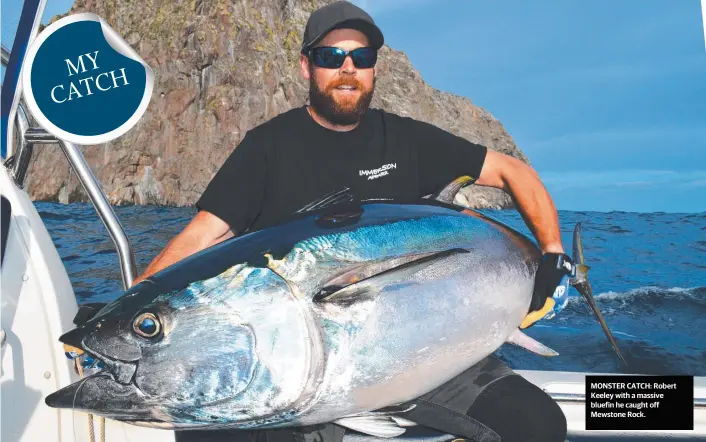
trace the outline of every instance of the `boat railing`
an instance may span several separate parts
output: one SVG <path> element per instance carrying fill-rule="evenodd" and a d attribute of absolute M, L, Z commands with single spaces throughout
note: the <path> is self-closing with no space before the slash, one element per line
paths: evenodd
<path fill-rule="evenodd" d="M 3 45 L 2 48 L 1 55 L 2 61 L 2 65 L 6 67 L 7 66 L 9 62 L 10 53 Z"/>
<path fill-rule="evenodd" d="M 3 163 L 18 186 L 24 188 L 25 179 L 35 146 L 47 144 L 58 144 L 87 194 L 97 213 L 107 230 L 115 245 L 119 260 L 123 286 L 126 290 L 131 286 L 136 276 L 136 267 L 133 249 L 123 227 L 110 204 L 104 191 L 78 146 L 63 139 L 59 139 L 40 127 L 32 126 L 34 120 L 29 112 L 22 96 L 16 97 L 23 92 L 18 74 L 16 79 L 8 84 L 3 80 L 2 94 L 13 94 L 13 108 L 10 112 L 7 122 L 6 139 L 1 141 L 8 147 L 12 144 L 15 148 L 10 156 L 8 148 L 8 158 L 3 158 Z M 34 14 L 34 26 L 31 32 L 18 32 L 15 39 L 25 39 L 23 47 L 28 48 L 36 36 L 38 23 L 42 16 L 46 0 L 34 1 L 35 9 L 29 11 L 26 3 L 22 13 Z M 2 64 L 6 69 L 6 74 L 12 67 L 14 72 L 19 73 L 24 56 L 12 57 L 11 51 L 2 46 Z M 19 65 L 11 66 L 12 62 Z M 16 48 L 19 41 L 15 41 Z"/>

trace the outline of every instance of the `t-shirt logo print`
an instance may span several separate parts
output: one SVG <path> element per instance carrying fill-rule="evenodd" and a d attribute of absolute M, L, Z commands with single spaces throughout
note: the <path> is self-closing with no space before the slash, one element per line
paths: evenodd
<path fill-rule="evenodd" d="M 367 176 L 368 181 L 377 178 L 388 175 L 391 169 L 397 169 L 397 163 L 388 163 L 376 169 L 364 170 L 359 170 L 359 176 Z"/>

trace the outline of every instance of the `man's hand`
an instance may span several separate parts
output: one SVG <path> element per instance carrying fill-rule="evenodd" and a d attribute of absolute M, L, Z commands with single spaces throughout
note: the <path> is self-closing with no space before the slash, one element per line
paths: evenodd
<path fill-rule="evenodd" d="M 562 284 L 564 277 L 575 275 L 575 267 L 571 259 L 568 255 L 561 253 L 545 253 L 543 256 L 535 278 L 535 283 L 533 295 L 528 314 L 525 318 L 520 326 L 521 329 L 525 329 L 546 316 L 549 312 L 557 313 L 556 309 L 563 309 L 568 293 L 568 288 L 566 284 Z"/>

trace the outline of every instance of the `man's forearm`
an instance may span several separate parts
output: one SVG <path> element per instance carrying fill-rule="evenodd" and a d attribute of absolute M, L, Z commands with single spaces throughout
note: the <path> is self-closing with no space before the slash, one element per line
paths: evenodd
<path fill-rule="evenodd" d="M 556 253 L 564 253 L 561 238 L 557 211 L 551 198 L 536 172 L 529 167 L 519 167 L 512 176 L 505 179 L 506 190 L 512 197 L 518 211 L 536 239 L 543 253 L 551 252 Z"/>
<path fill-rule="evenodd" d="M 142 274 L 134 281 L 133 285 L 187 257 L 234 236 L 227 223 L 216 216 L 202 209 L 183 230 L 169 242 L 165 248 L 157 255 Z"/>
<path fill-rule="evenodd" d="M 557 210 L 549 194 L 535 171 L 528 165 L 516 158 L 493 151 L 489 149 L 477 184 L 501 189 L 511 196 L 519 213 L 537 241 L 542 253 L 565 253 L 562 244 Z M 523 330 L 542 318 L 556 306 L 553 296 L 557 287 L 565 273 L 566 267 L 555 268 L 553 260 L 542 260 L 536 274 L 533 292 L 528 314 L 520 325 Z"/>
<path fill-rule="evenodd" d="M 132 283 L 134 285 L 154 274 L 162 270 L 192 254 L 200 251 L 199 241 L 191 235 L 186 234 L 179 235 L 171 240 L 167 245 L 152 261 L 143 273 Z"/>

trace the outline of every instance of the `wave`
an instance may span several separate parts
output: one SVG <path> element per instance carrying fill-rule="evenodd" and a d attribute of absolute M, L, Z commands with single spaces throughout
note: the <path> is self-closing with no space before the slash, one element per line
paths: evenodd
<path fill-rule="evenodd" d="M 665 295 L 673 298 L 677 297 L 698 298 L 706 297 L 706 287 L 694 287 L 688 288 L 676 287 L 668 288 L 657 286 L 646 286 L 633 289 L 626 292 L 616 292 L 610 291 L 602 293 L 596 296 L 596 299 L 613 299 L 617 297 L 636 296 L 643 296 Z"/>
<path fill-rule="evenodd" d="M 513 354 L 513 363 L 525 367 L 555 370 L 632 373 L 663 375 L 679 375 L 690 374 L 703 376 L 706 365 L 706 353 L 703 349 L 703 344 L 706 340 L 706 286 L 670 287 L 648 285 L 623 291 L 608 291 L 594 296 L 629 366 L 626 370 L 614 353 L 587 302 L 579 295 L 572 294 L 564 311 L 533 332 L 536 339 L 559 352 L 564 358 L 550 362 L 534 360 L 523 354 Z"/>
<path fill-rule="evenodd" d="M 608 291 L 595 296 L 596 302 L 603 311 L 608 314 L 621 312 L 634 314 L 643 313 L 653 313 L 660 311 L 691 310 L 690 313 L 699 312 L 706 312 L 706 287 L 692 287 L 688 288 L 678 287 L 667 288 L 656 286 L 645 286 L 622 292 Z M 584 310 L 589 307 L 581 295 L 569 296 L 566 310 L 583 315 Z"/>
<path fill-rule="evenodd" d="M 694 287 L 688 288 L 676 287 L 668 288 L 657 286 L 647 286 L 637 288 L 624 292 L 616 292 L 612 291 L 604 292 L 594 296 L 597 301 L 606 300 L 624 299 L 638 297 L 647 297 L 658 296 L 661 298 L 670 298 L 674 299 L 679 298 L 702 299 L 706 299 L 706 287 Z M 585 302 L 581 296 L 573 296 L 569 298 L 569 302 Z"/>

